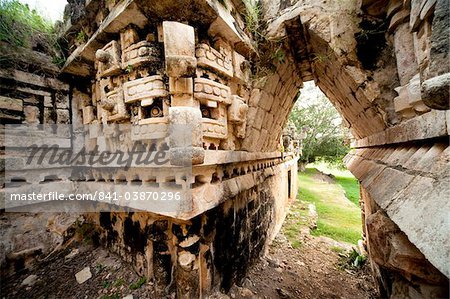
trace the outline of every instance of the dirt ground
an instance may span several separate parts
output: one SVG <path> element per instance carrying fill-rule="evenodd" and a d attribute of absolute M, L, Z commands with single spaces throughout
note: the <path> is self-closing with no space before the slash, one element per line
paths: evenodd
<path fill-rule="evenodd" d="M 246 288 L 255 295 L 249 297 L 256 298 L 353 298 L 377 298 L 368 264 L 357 270 L 341 269 L 338 265 L 342 258 L 336 251 L 336 247 L 348 248 L 348 245 L 340 244 L 328 238 L 303 235 L 300 248 L 294 249 L 281 233 L 275 240 L 269 251 L 267 258 L 261 260 L 251 271 L 242 288 L 236 287 L 232 292 L 236 293 L 236 298 L 249 298 L 248 291 L 244 291 L 244 297 L 241 292 Z"/>
<path fill-rule="evenodd" d="M 309 236 L 306 229 L 304 234 L 301 238 L 301 248 L 294 249 L 282 233 L 275 239 L 266 257 L 261 259 L 253 268 L 241 287 L 234 286 L 228 294 L 217 294 L 213 297 L 222 299 L 229 298 L 377 298 L 370 274 L 370 270 L 367 265 L 357 270 L 339 269 L 338 264 L 341 257 L 336 251 L 337 247 L 349 247 L 327 238 Z M 115 255 L 102 248 L 94 248 L 87 245 L 83 245 L 76 249 L 64 251 L 50 259 L 41 263 L 32 271 L 17 274 L 1 282 L 1 298 L 90 298 L 113 299 L 122 298 L 131 294 L 135 298 L 156 298 L 153 287 L 152 282 L 139 282 L 139 278 L 130 266 Z M 89 267 L 93 277 L 82 284 L 78 284 L 74 274 L 86 267 Z M 32 286 L 25 286 L 21 283 L 30 275 L 36 275 L 37 279 Z"/>
<path fill-rule="evenodd" d="M 136 274 L 130 265 L 120 259 L 117 255 L 110 253 L 105 249 L 101 247 L 94 248 L 93 246 L 83 244 L 81 246 L 66 250 L 45 261 L 41 262 L 32 270 L 17 274 L 2 281 L 1 286 L 1 298 L 40 298 L 56 299 L 83 298 L 120 299 L 131 294 L 136 298 L 155 298 L 152 283 L 143 282 L 139 282 L 140 277 Z M 85 267 L 89 267 L 92 277 L 82 284 L 78 284 L 74 275 Z M 36 275 L 36 281 L 31 285 L 22 285 L 22 282 L 31 275 Z"/>

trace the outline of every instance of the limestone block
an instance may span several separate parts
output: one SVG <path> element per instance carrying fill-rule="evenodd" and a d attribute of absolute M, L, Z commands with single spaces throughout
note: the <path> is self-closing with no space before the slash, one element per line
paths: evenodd
<path fill-rule="evenodd" d="M 15 111 L 22 111 L 23 109 L 23 101 L 20 99 L 11 98 L 2 96 L 0 96 L 0 109 L 3 109 Z"/>
<path fill-rule="evenodd" d="M 44 110 L 44 124 L 54 124 L 55 122 L 56 116 L 54 112 L 54 109 L 52 108 L 45 107 Z"/>
<path fill-rule="evenodd" d="M 89 124 L 94 120 L 95 120 L 94 109 L 94 107 L 92 106 L 86 106 L 82 108 L 83 119 L 83 123 L 84 125 Z"/>
<path fill-rule="evenodd" d="M 172 147 L 181 147 L 185 146 L 202 147 L 202 117 L 199 109 L 191 107 L 169 107 L 169 122 L 171 126 L 170 131 L 170 140 L 169 145 L 172 149 Z M 185 137 L 183 134 L 183 126 L 185 126 Z"/>
<path fill-rule="evenodd" d="M 138 140 L 147 140 L 162 139 L 166 137 L 168 133 L 169 128 L 168 121 L 168 117 L 161 117 L 163 118 L 149 119 L 145 119 L 146 124 L 144 124 L 140 121 L 138 126 L 131 126 L 131 140 L 137 141 Z"/>
<path fill-rule="evenodd" d="M 164 21 L 162 27 L 163 27 L 164 43 L 166 70 L 169 77 L 187 77 L 195 75 L 195 70 L 197 66 L 197 61 L 195 57 L 195 35 L 193 27 L 178 22 Z"/>
<path fill-rule="evenodd" d="M 250 69 L 250 63 L 246 60 L 244 56 L 235 51 L 233 51 L 233 65 L 234 77 L 239 79 L 243 81 L 244 82 L 248 82 L 250 79 L 251 70 Z"/>
<path fill-rule="evenodd" d="M 450 109 L 450 73 L 446 73 L 439 76 L 434 77 L 423 82 L 421 90 L 423 101 L 428 107 L 435 109 L 440 109 L 445 110 Z"/>
<path fill-rule="evenodd" d="M 170 79 L 169 77 L 169 90 L 171 95 L 181 95 L 185 94 L 192 95 L 194 91 L 194 86 L 193 82 L 194 82 L 192 78 L 175 78 L 171 77 Z"/>
<path fill-rule="evenodd" d="M 129 27 L 121 31 L 120 36 L 121 49 L 124 50 L 126 49 L 133 44 L 134 44 L 139 41 L 139 37 L 136 30 L 132 27 Z"/>
<path fill-rule="evenodd" d="M 202 131 L 201 122 L 202 120 L 200 111 L 198 109 L 190 107 L 169 107 L 169 147 L 170 163 L 173 165 L 183 165 L 188 166 L 194 164 L 201 164 L 204 160 L 204 151 L 202 147 Z"/>
<path fill-rule="evenodd" d="M 127 69 L 125 68 L 135 67 L 139 65 L 144 63 L 159 62 L 160 60 L 160 51 L 153 43 L 146 41 L 142 41 L 137 43 L 130 46 L 122 52 L 122 68 Z"/>
<path fill-rule="evenodd" d="M 228 120 L 233 123 L 237 123 L 241 124 L 245 122 L 246 120 L 247 113 L 248 109 L 248 105 L 246 105 L 244 101 L 241 97 L 234 95 L 233 94 L 231 104 L 228 110 Z"/>
<path fill-rule="evenodd" d="M 171 106 L 183 106 L 194 107 L 198 106 L 198 102 L 194 102 L 193 91 L 193 78 L 181 78 L 169 77 L 169 91 L 171 95 Z"/>
<path fill-rule="evenodd" d="M 413 275 L 434 283 L 439 283 L 443 277 L 433 266 L 431 266 L 423 254 L 409 241 L 407 237 L 392 220 L 387 217 L 386 214 L 380 210 L 366 217 L 366 223 L 370 247 L 371 257 L 376 263 L 383 266 L 400 272 L 407 277 Z"/>
<path fill-rule="evenodd" d="M 145 99 L 151 99 L 159 97 L 165 97 L 169 95 L 165 87 L 162 76 L 155 75 L 127 82 L 123 84 L 124 97 L 125 103 L 131 103 Z"/>
<path fill-rule="evenodd" d="M 406 85 L 413 76 L 418 73 L 418 67 L 415 55 L 414 48 L 413 38 L 408 23 L 399 25 L 394 34 L 394 43 L 398 74 L 400 81 L 400 85 Z"/>
<path fill-rule="evenodd" d="M 129 118 L 128 110 L 127 112 L 124 101 L 123 90 L 122 88 L 117 88 L 107 93 L 105 97 L 100 100 L 100 106 L 106 114 L 106 122 L 110 122 L 120 121 Z"/>
<path fill-rule="evenodd" d="M 202 121 L 202 125 L 203 135 L 210 138 L 217 139 L 226 139 L 228 135 L 227 134 L 228 131 L 227 126 L 226 119 L 224 120 L 218 120 L 207 118 L 203 118 Z"/>
<path fill-rule="evenodd" d="M 446 112 L 446 121 L 447 133 L 450 137 L 450 112 L 448 109 Z"/>
<path fill-rule="evenodd" d="M 430 23 L 426 22 L 421 26 L 420 25 L 419 31 L 413 34 L 413 38 L 415 50 L 416 59 L 418 63 L 420 72 L 422 76 L 422 81 L 428 77 L 430 60 L 430 41 L 431 28 Z"/>
<path fill-rule="evenodd" d="M 274 101 L 274 96 L 270 94 L 265 91 L 263 91 L 262 90 L 261 95 L 259 102 L 259 107 L 266 111 L 270 111 Z M 286 99 L 287 98 L 283 99 L 286 100 Z"/>
<path fill-rule="evenodd" d="M 101 77 L 105 77 L 118 74 L 121 72 L 121 56 L 120 47 L 117 41 L 113 40 L 102 48 L 96 52 L 95 56 L 98 63 L 98 72 Z"/>
<path fill-rule="evenodd" d="M 448 212 L 450 208 L 448 181 L 444 178 L 439 178 L 435 180 L 427 177 L 417 176 L 414 181 L 397 196 L 386 211 L 392 220 L 404 231 L 408 238 L 425 256 L 432 264 L 448 277 L 450 274 L 450 254 L 448 250 L 448 232 L 450 228 L 450 223 L 448 220 Z M 425 268 L 428 273 L 423 273 L 426 279 L 431 281 L 439 279 L 435 270 L 431 267 L 417 267 L 415 271 L 420 271 Z"/>
<path fill-rule="evenodd" d="M 53 101 L 51 96 L 49 95 L 47 96 L 45 96 L 44 99 L 44 107 L 47 107 L 52 108 L 53 106 Z"/>
<path fill-rule="evenodd" d="M 75 274 L 76 282 L 77 280 L 78 284 L 81 284 L 85 282 L 91 278 L 92 276 L 92 274 L 89 267 L 85 267 L 80 271 Z"/>
<path fill-rule="evenodd" d="M 406 88 L 408 96 L 408 100 L 410 104 L 414 109 L 416 111 L 420 113 L 422 113 L 426 112 L 430 110 L 423 102 L 421 97 L 421 93 L 420 74 L 416 74 L 410 81 Z"/>
<path fill-rule="evenodd" d="M 56 110 L 57 118 L 57 123 L 60 124 L 69 124 L 70 122 L 70 115 L 69 110 L 65 109 L 58 109 Z"/>
<path fill-rule="evenodd" d="M 266 92 L 274 95 L 276 88 L 279 83 L 280 80 L 285 80 L 289 79 L 289 76 L 288 78 L 284 78 L 284 77 L 281 79 L 279 75 L 276 73 L 271 75 L 270 75 L 267 80 L 267 82 L 264 87 L 264 89 Z"/>
<path fill-rule="evenodd" d="M 394 103 L 395 111 L 401 114 L 402 116 L 403 117 L 408 119 L 414 117 L 415 113 L 413 107 L 410 103 L 408 96 L 407 89 L 406 85 L 401 87 L 395 88 L 395 89 L 399 95 L 398 97 L 394 98 Z"/>
<path fill-rule="evenodd" d="M 205 150 L 201 147 L 184 147 L 180 148 L 170 148 L 169 150 L 170 164 L 178 166 L 188 166 L 193 165 L 202 164 L 204 160 L 204 156 Z"/>
<path fill-rule="evenodd" d="M 205 67 L 203 68 L 208 68 L 219 73 L 224 76 L 229 77 L 233 77 L 233 70 L 232 57 L 231 52 L 223 52 L 225 51 L 220 52 L 206 44 L 199 44 L 196 50 L 196 54 L 198 66 Z"/>
<path fill-rule="evenodd" d="M 434 167 L 436 167 L 441 157 L 441 155 L 447 147 L 446 145 L 442 144 L 436 143 L 428 150 L 414 166 L 412 169 L 423 172 L 431 171 Z"/>
<path fill-rule="evenodd" d="M 429 73 L 421 78 L 428 79 L 432 76 L 442 75 L 446 73 L 450 73 L 449 56 L 449 45 L 450 25 L 450 11 L 447 0 L 438 0 L 435 6 L 430 37 L 430 62 Z M 423 22 L 426 24 L 430 24 L 430 22 Z"/>
<path fill-rule="evenodd" d="M 387 167 L 369 184 L 365 186 L 368 191 L 377 202 L 383 209 L 389 206 L 392 201 L 396 195 L 409 185 L 414 178 L 413 176 L 397 170 Z M 391 179 L 395 177 L 395 180 Z"/>
<path fill-rule="evenodd" d="M 39 108 L 35 106 L 25 106 L 24 109 L 25 119 L 24 123 L 31 124 L 35 124 L 39 123 L 39 119 L 40 115 Z"/>
<path fill-rule="evenodd" d="M 55 105 L 56 103 L 56 108 L 61 109 L 69 109 L 69 96 L 61 93 L 56 93 L 56 98 Z"/>
<path fill-rule="evenodd" d="M 252 89 L 249 101 L 249 106 L 252 107 L 257 107 L 260 99 L 261 97 L 261 90 L 259 89 L 253 88 L 255 89 Z"/>
<path fill-rule="evenodd" d="M 225 85 L 208 79 L 202 78 L 194 78 L 194 97 L 199 101 L 206 104 L 209 101 L 215 101 L 221 103 L 227 104 L 227 105 L 231 104 L 231 92 L 229 87 Z"/>

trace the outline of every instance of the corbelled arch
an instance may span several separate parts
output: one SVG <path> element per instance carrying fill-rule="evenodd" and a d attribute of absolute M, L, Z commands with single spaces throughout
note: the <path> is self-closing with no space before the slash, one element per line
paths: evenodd
<path fill-rule="evenodd" d="M 424 33 L 425 28 L 435 28 L 436 32 L 446 25 L 441 18 L 445 14 L 442 3 L 438 1 L 436 13 L 439 17 L 434 21 L 430 6 L 389 1 L 385 1 L 384 8 L 367 1 L 361 8 L 357 3 L 338 3 L 343 7 L 335 7 L 331 4 L 312 5 L 303 1 L 283 9 L 283 3 L 266 2 L 267 35 L 269 39 L 284 40 L 286 55 L 284 61 L 276 63 L 275 71 L 256 85 L 249 103 L 250 111 L 247 123 L 247 135 L 242 147 L 249 151 L 275 150 L 290 111 L 298 96 L 299 89 L 304 81 L 314 80 L 340 113 L 356 140 L 355 150 L 346 157 L 346 164 L 361 183 L 362 208 L 365 241 L 373 258 L 375 271 L 388 296 L 391 289 L 380 268 L 393 270 L 397 273 L 409 273 L 420 279 L 428 279 L 431 284 L 440 284 L 439 271 L 448 276 L 449 256 L 446 246 L 447 238 L 444 231 L 450 227 L 442 207 L 449 207 L 441 198 L 448 190 L 449 151 L 448 142 L 449 128 L 448 111 L 442 110 L 442 98 L 448 91 L 448 68 L 444 65 L 440 71 L 432 70 L 436 65 L 432 62 L 429 70 L 430 49 L 440 47 L 442 39 L 429 40 L 431 33 Z M 407 266 L 393 261 L 403 254 L 419 258 L 412 264 L 430 270 L 429 275 L 419 270 L 410 271 Z M 445 51 L 431 50 L 436 57 L 448 57 Z M 442 96 L 427 85 L 434 81 Z M 396 242 L 403 248 L 392 249 Z M 434 93 L 434 99 L 430 98 L 429 93 Z M 278 3 L 278 10 L 273 8 Z"/>

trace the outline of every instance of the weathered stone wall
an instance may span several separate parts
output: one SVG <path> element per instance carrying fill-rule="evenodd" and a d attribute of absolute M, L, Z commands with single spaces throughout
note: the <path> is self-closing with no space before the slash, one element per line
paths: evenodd
<path fill-rule="evenodd" d="M 1 152 L 2 168 L 0 172 L 1 191 L 0 195 L 1 223 L 0 261 L 2 277 L 17 272 L 32 268 L 36 262 L 46 257 L 72 237 L 75 229 L 74 224 L 79 215 L 75 213 L 70 214 L 62 213 L 4 213 L 5 205 L 5 152 L 12 153 L 11 149 L 5 150 L 5 132 L 14 136 L 14 128 L 4 126 L 8 124 L 31 126 L 61 124 L 71 124 L 71 90 L 70 85 L 58 77 L 58 68 L 51 64 L 51 58 L 43 54 L 23 49 L 23 53 L 18 49 L 16 55 L 25 62 L 15 69 L 13 63 L 6 68 L 0 69 L 0 120 L 2 128 L 2 148 Z M 70 136 L 65 132 L 56 132 L 53 136 L 57 140 L 64 140 L 64 144 L 70 144 Z M 21 134 L 16 136 L 18 143 L 26 139 Z M 51 176 L 55 174 L 54 170 L 49 169 L 47 174 Z M 21 175 L 14 178 L 21 183 Z M 32 66 L 32 70 L 26 69 L 24 65 Z M 2 56 L 5 50 L 3 47 L 1 52 Z M 28 175 L 33 177 L 33 172 Z M 44 180 L 45 175 L 40 178 Z"/>
<path fill-rule="evenodd" d="M 2 124 L 60 124 L 67 124 L 71 122 L 70 117 L 70 94 L 69 85 L 55 78 L 55 74 L 37 75 L 26 71 L 13 69 L 1 69 L 0 74 L 1 82 L 0 86 L 1 96 L 1 120 Z"/>
<path fill-rule="evenodd" d="M 278 231 L 285 216 L 285 207 L 290 198 L 285 185 L 288 180 L 283 176 L 271 176 L 257 185 L 241 193 L 200 215 L 185 221 L 145 212 L 110 212 L 94 213 L 87 215 L 100 229 L 99 240 L 113 251 L 118 253 L 127 261 L 133 264 L 139 274 L 153 280 L 157 294 L 162 295 L 176 293 L 178 298 L 202 298 L 215 289 L 228 290 L 233 284 L 242 282 L 253 262 L 263 254 L 266 246 Z M 296 171 L 292 173 L 294 181 Z"/>

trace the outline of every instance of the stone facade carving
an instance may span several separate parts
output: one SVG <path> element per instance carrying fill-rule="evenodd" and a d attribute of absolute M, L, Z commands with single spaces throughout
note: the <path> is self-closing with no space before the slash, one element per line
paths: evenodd
<path fill-rule="evenodd" d="M 448 36 L 448 7 L 445 0 L 379 1 L 343 2 L 336 5 L 298 1 L 286 10 L 286 0 L 262 1 L 265 36 L 279 48 L 268 64 L 262 62 L 250 30 L 240 1 L 226 1 L 226 7 L 218 1 L 195 1 L 197 10 L 180 11 L 179 1 L 163 2 L 154 5 L 142 0 L 128 0 L 103 2 L 91 1 L 78 5 L 90 12 L 74 18 L 65 33 L 71 47 L 63 72 L 84 78 L 67 82 L 18 70 L 0 71 L 0 77 L 15 83 L 0 83 L 5 93 L 0 97 L 1 121 L 31 124 L 72 123 L 74 132 L 56 132 L 53 137 L 66 148 L 76 148 L 83 144 L 89 149 L 127 152 L 136 141 L 147 153 L 153 148 L 169 148 L 170 160 L 159 168 L 134 167 L 112 170 L 100 167 L 84 167 L 75 180 L 65 168 L 55 170 L 48 165 L 23 167 L 19 162 L 13 170 L 16 179 L 42 190 L 53 185 L 47 181 L 54 177 L 69 190 L 92 192 L 101 188 L 117 188 L 122 191 L 174 185 L 184 190 L 192 190 L 192 197 L 174 212 L 160 211 L 157 206 L 130 206 L 150 212 L 94 214 L 91 220 L 100 227 L 102 238 L 106 240 L 109 233 L 122 235 L 109 245 L 134 265 L 139 273 L 153 279 L 161 292 L 172 282 L 179 297 L 199 297 L 219 286 L 226 289 L 245 276 L 246 266 L 259 255 L 280 227 L 288 201 L 296 197 L 296 155 L 301 144 L 291 132 L 282 130 L 304 80 L 314 80 L 338 109 L 356 139 L 356 150 L 347 157 L 348 167 L 362 183 L 365 241 L 370 253 L 370 242 L 385 245 L 374 259 L 375 268 L 384 267 L 396 280 L 385 287 L 391 295 L 419 284 L 418 294 L 425 297 L 428 286 L 445 292 L 440 284 L 448 274 L 448 232 L 445 212 L 448 208 L 448 142 L 449 129 L 448 92 L 448 40 L 439 37 Z M 121 238 L 130 222 L 147 245 L 138 248 Z M 388 218 L 386 227 L 391 227 L 390 243 L 383 244 L 382 225 L 376 226 L 378 214 Z M 192 162 L 192 175 L 188 177 L 169 171 Z M 88 40 L 82 44 L 76 42 L 75 34 L 85 27 Z M 379 42 L 383 48 L 364 48 L 364 33 L 372 45 Z M 257 230 L 254 244 L 239 237 Z M 182 138 L 174 133 L 176 125 L 189 128 Z M 233 269 L 226 268 L 220 259 L 232 260 Z M 113 227 L 104 220 L 115 216 L 119 219 Z M 367 20 L 380 24 L 380 28 L 365 27 Z M 415 259 L 417 263 L 400 264 L 402 258 Z M 418 264 L 428 267 L 424 272 L 413 268 Z M 152 227 L 152 240 L 143 232 Z M 122 130 L 120 126 L 131 126 L 130 131 Z M 243 248 L 239 257 L 235 248 Z"/>

